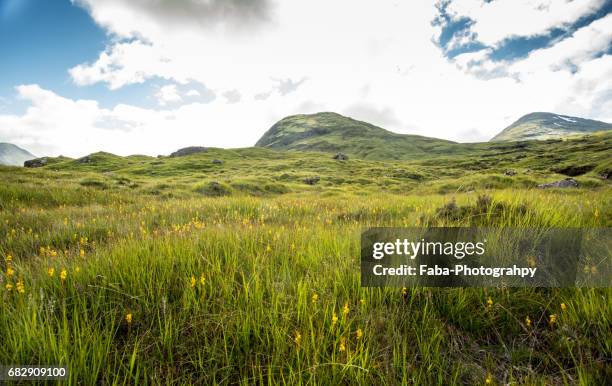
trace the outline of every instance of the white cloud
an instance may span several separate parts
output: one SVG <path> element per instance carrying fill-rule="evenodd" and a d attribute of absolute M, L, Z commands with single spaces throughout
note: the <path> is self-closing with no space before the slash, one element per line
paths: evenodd
<path fill-rule="evenodd" d="M 469 29 L 477 35 L 477 39 L 488 46 L 493 46 L 507 38 L 514 37 L 526 37 L 544 34 L 554 28 L 565 28 L 580 18 L 593 13 L 602 7 L 606 0 L 581 0 L 565 1 L 543 0 L 498 0 L 487 2 L 480 0 L 453 0 L 447 7 L 447 12 L 456 19 L 462 17 L 468 17 L 475 22 Z"/>
<path fill-rule="evenodd" d="M 162 107 L 168 104 L 172 104 L 180 102 L 183 100 L 179 93 L 176 85 L 172 84 L 170 85 L 166 85 L 160 88 L 156 95 L 158 102 Z M 195 91 L 194 89 L 190 91 Z"/>
<path fill-rule="evenodd" d="M 190 89 L 192 90 L 187 91 L 185 95 L 191 97 L 197 97 L 201 96 L 201 93 L 198 91 L 194 89 Z"/>
<path fill-rule="evenodd" d="M 81 155 L 102 149 L 120 154 L 142 153 L 154 155 L 190 145 L 229 147 L 250 146 L 277 120 L 292 114 L 334 110 L 396 131 L 464 141 L 486 140 L 522 115 L 534 111 L 549 111 L 598 119 L 610 119 L 610 55 L 598 55 L 609 36 L 609 18 L 595 22 L 549 48 L 538 50 L 515 63 L 491 62 L 484 51 L 459 56 L 450 62 L 432 40 L 436 32 L 431 23 L 438 11 L 428 2 L 379 2 L 375 6 L 365 0 L 310 1 L 286 0 L 270 6 L 264 17 L 255 12 L 256 23 L 234 33 L 229 31 L 240 17 L 234 14 L 224 23 L 206 17 L 177 23 L 178 16 L 159 12 L 159 1 L 82 0 L 98 23 L 104 26 L 115 38 L 93 63 L 78 65 L 69 71 L 75 83 L 84 86 L 101 82 L 114 89 L 160 77 L 170 84 L 157 90 L 159 109 L 146 109 L 123 104 L 104 110 L 94 101 L 71 100 L 34 85 L 19 87 L 18 94 L 32 104 L 23 115 L 0 115 L 0 135 L 37 153 Z M 570 10 L 585 14 L 590 2 L 575 0 L 582 8 L 566 8 L 550 3 L 551 16 L 538 25 L 539 30 L 579 16 L 564 14 Z M 493 42 L 508 35 L 513 29 L 500 22 L 501 33 L 482 29 L 481 33 Z M 517 34 L 540 33 L 523 25 L 522 20 L 537 20 L 528 15 L 514 19 Z M 472 14 L 488 26 L 492 13 Z M 198 98 L 198 94 L 218 96 Z"/>

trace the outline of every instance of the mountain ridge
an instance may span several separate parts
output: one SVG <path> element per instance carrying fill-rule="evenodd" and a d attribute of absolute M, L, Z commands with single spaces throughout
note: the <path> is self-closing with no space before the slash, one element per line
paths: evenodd
<path fill-rule="evenodd" d="M 595 120 L 546 112 L 532 112 L 521 117 L 492 138 L 490 142 L 529 140 L 538 140 L 555 139 L 575 135 L 583 135 L 599 131 L 603 131 L 612 130 L 612 124 Z"/>
<path fill-rule="evenodd" d="M 36 156 L 24 149 L 20 147 L 10 143 L 1 142 L 0 145 L 0 165 L 15 166 L 22 166 L 25 161 L 36 158 Z"/>
<path fill-rule="evenodd" d="M 282 150 L 340 152 L 366 159 L 410 159 L 426 153 L 442 151 L 454 142 L 446 140 L 415 135 L 395 133 L 369 123 L 361 121 L 332 112 L 321 112 L 313 114 L 301 114 L 285 117 L 273 125 L 257 142 L 254 146 Z"/>

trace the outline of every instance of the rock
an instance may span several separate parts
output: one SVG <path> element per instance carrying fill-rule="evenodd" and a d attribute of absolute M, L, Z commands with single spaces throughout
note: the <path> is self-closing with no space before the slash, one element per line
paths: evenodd
<path fill-rule="evenodd" d="M 603 180 L 608 180 L 612 179 L 612 171 L 611 171 L 607 170 L 609 171 L 604 171 L 599 174 L 600 178 L 605 179 Z"/>
<path fill-rule="evenodd" d="M 333 158 L 333 159 L 343 161 L 348 160 L 348 156 L 346 154 L 342 153 L 337 153 Z"/>
<path fill-rule="evenodd" d="M 304 183 L 308 184 L 309 185 L 313 185 L 317 184 L 320 180 L 320 177 L 318 176 L 314 176 L 312 177 L 308 177 L 304 179 Z"/>
<path fill-rule="evenodd" d="M 215 164 L 222 164 L 223 162 L 224 161 L 217 159 L 212 160 L 212 163 Z"/>
<path fill-rule="evenodd" d="M 39 158 L 25 161 L 24 163 L 24 167 L 29 168 L 34 168 L 46 166 L 48 162 L 48 158 L 46 157 L 41 157 L 43 158 Z"/>
<path fill-rule="evenodd" d="M 536 187 L 540 188 L 567 188 L 578 187 L 578 182 L 574 179 L 570 177 L 563 180 L 558 181 L 544 184 L 541 184 Z"/>
<path fill-rule="evenodd" d="M 512 170 L 506 170 L 504 173 L 504 175 L 509 176 L 513 176 L 517 174 L 516 171 Z"/>
<path fill-rule="evenodd" d="M 91 163 L 93 161 L 90 156 L 87 156 L 80 158 L 75 161 L 82 164 Z"/>
<path fill-rule="evenodd" d="M 199 153 L 204 153 L 208 151 L 208 149 L 204 147 L 196 146 L 192 146 L 194 147 L 188 147 L 180 149 L 170 154 L 170 157 L 177 157 L 186 156 Z"/>

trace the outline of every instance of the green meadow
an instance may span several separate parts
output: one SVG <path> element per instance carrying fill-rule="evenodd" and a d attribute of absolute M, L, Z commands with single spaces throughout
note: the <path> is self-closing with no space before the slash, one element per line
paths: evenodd
<path fill-rule="evenodd" d="M 501 227 L 609 227 L 612 223 L 612 187 L 607 176 L 612 169 L 609 152 L 612 135 L 594 135 L 589 137 L 543 142 L 479 144 L 409 159 L 388 160 L 350 154 L 347 161 L 335 161 L 329 153 L 281 151 L 259 148 L 208 151 L 184 157 L 116 156 L 101 152 L 79 160 L 52 158 L 46 167 L 32 169 L 0 167 L 0 301 L 0 364 L 61 364 L 69 367 L 69 384 L 441 384 L 603 384 L 612 377 L 612 304 L 610 289 L 370 288 L 360 288 L 359 239 L 362 229 L 374 226 L 418 227 L 471 225 Z M 572 174 L 580 186 L 566 189 L 539 189 L 536 185 L 559 180 Z"/>

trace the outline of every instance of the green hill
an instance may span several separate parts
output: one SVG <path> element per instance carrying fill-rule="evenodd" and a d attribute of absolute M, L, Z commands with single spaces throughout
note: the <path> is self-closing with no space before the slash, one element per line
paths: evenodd
<path fill-rule="evenodd" d="M 339 152 L 365 159 L 413 159 L 426 154 L 446 152 L 454 142 L 415 135 L 396 134 L 371 124 L 330 112 L 323 112 L 309 115 L 296 115 L 287 117 L 274 124 L 262 137 L 255 146 L 283 150 L 315 151 L 328 152 Z"/>
<path fill-rule="evenodd" d="M 35 158 L 35 156 L 26 150 L 19 147 L 15 145 L 8 143 L 0 143 L 0 165 L 23 166 L 23 163 L 27 160 Z"/>
<path fill-rule="evenodd" d="M 612 130 L 612 124 L 594 120 L 568 116 L 544 112 L 533 112 L 522 117 L 491 139 L 492 142 L 499 141 L 540 140 L 564 137 L 574 135 L 582 135 L 594 132 Z"/>

